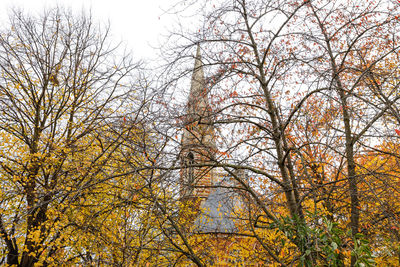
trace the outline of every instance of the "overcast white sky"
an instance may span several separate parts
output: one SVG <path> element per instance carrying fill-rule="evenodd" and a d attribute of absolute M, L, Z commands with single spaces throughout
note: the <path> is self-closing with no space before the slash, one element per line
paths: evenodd
<path fill-rule="evenodd" d="M 175 0 L 0 0 L 0 19 L 3 20 L 7 18 L 7 12 L 12 6 L 21 7 L 28 11 L 39 12 L 46 7 L 63 6 L 72 8 L 73 11 L 79 12 L 83 9 L 87 10 L 91 9 L 93 17 L 96 20 L 107 22 L 109 20 L 111 24 L 113 37 L 115 41 L 123 40 L 126 44 L 128 49 L 132 49 L 133 54 L 136 59 L 153 57 L 154 51 L 151 46 L 156 46 L 161 39 L 161 35 L 166 33 L 166 27 L 172 23 L 172 17 L 163 12 L 175 2 Z"/>

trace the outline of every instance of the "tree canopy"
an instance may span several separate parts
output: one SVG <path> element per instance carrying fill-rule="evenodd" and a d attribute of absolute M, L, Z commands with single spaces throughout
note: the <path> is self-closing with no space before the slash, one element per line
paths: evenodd
<path fill-rule="evenodd" d="M 109 27 L 98 24 L 87 14 L 75 15 L 61 8 L 49 9 L 37 17 L 17 10 L 11 14 L 9 24 L 0 29 L 0 209 L 0 263 L 9 266 L 58 266 L 63 265 L 140 266 L 396 266 L 400 263 L 399 177 L 400 101 L 399 51 L 400 2 L 390 0 L 371 1 L 280 0 L 185 1 L 181 4 L 197 7 L 202 26 L 183 25 L 169 36 L 161 51 L 162 59 L 154 72 L 135 61 L 110 39 Z"/>

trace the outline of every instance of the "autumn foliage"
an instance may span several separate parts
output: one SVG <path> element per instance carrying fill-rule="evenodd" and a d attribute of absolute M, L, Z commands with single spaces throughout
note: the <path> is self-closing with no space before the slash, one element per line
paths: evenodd
<path fill-rule="evenodd" d="M 154 75 L 118 51 L 109 39 L 108 28 L 97 27 L 89 16 L 75 16 L 61 9 L 47 11 L 39 18 L 15 10 L 8 26 L 4 26 L 0 34 L 0 224 L 0 263 L 7 266 L 279 266 L 398 266 L 400 261 L 400 71 L 398 62 L 400 55 L 400 5 L 399 1 L 257 0 L 186 2 L 197 8 L 202 27 L 194 29 L 192 24 L 172 34 L 161 52 L 168 63 Z M 228 215 L 233 231 L 208 232 L 201 229 L 199 219 L 210 208 L 203 205 L 205 198 L 181 193 L 183 185 L 193 192 L 213 192 L 218 189 L 227 192 L 222 199 L 236 203 Z M 205 73 L 204 91 L 197 101 L 210 100 L 203 116 L 190 116 L 186 96 L 182 100 L 182 92 L 187 92 L 193 71 L 200 71 Z M 199 155 L 183 163 L 182 132 L 191 133 Z M 204 135 L 193 133 L 197 127 L 211 131 L 212 146 L 206 147 Z M 182 177 L 185 173 L 191 176 L 190 185 L 184 185 Z M 224 182 L 202 183 L 206 177 Z M 190 95 L 191 106 L 197 100 Z M 203 222 L 210 223 L 211 218 L 202 218 Z"/>

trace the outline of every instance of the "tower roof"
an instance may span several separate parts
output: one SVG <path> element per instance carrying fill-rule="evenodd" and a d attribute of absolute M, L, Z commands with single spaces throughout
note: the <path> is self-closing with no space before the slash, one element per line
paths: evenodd
<path fill-rule="evenodd" d="M 190 147 L 206 147 L 209 151 L 209 148 L 215 148 L 214 132 L 212 116 L 212 110 L 209 102 L 207 85 L 204 76 L 203 64 L 199 45 L 198 44 L 196 54 L 189 95 L 186 110 L 185 123 L 187 127 L 184 131 L 182 139 L 182 144 L 183 148 Z"/>
<path fill-rule="evenodd" d="M 201 211 L 194 223 L 196 227 L 196 231 L 203 233 L 234 233 L 238 231 L 237 227 L 235 223 L 236 219 L 235 209 L 237 204 L 238 195 L 234 193 L 230 190 L 226 188 L 220 187 L 216 187 L 210 194 L 207 198 L 202 204 Z"/>
<path fill-rule="evenodd" d="M 187 111 L 188 115 L 192 117 L 192 119 L 196 120 L 200 118 L 210 120 L 209 116 L 211 115 L 211 110 L 208 97 L 208 89 L 206 86 L 204 75 L 203 64 L 200 51 L 200 47 L 198 44 L 195 58 L 195 62 L 192 76 L 191 85 L 187 107 Z"/>

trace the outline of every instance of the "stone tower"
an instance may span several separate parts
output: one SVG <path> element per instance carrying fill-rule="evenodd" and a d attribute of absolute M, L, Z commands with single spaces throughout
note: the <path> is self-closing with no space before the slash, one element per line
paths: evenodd
<path fill-rule="evenodd" d="M 218 237 L 237 232 L 237 225 L 234 215 L 236 208 L 240 208 L 238 195 L 231 189 L 232 185 L 230 177 L 223 173 L 223 169 L 211 167 L 215 161 L 217 148 L 215 142 L 214 124 L 213 113 L 209 102 L 207 85 L 204 76 L 202 59 L 200 53 L 200 48 L 198 45 L 194 65 L 189 96 L 186 108 L 186 112 L 183 133 L 181 143 L 181 151 L 180 158 L 181 162 L 180 185 L 180 195 L 183 202 L 188 204 L 196 211 L 192 225 L 195 232 L 219 234 Z"/>
<path fill-rule="evenodd" d="M 204 77 L 203 66 L 200 53 L 200 48 L 198 45 L 193 72 L 189 96 L 186 108 L 186 113 L 184 123 L 184 128 L 181 143 L 181 159 L 180 189 L 181 199 L 199 198 L 203 200 L 207 198 L 210 193 L 210 188 L 213 184 L 214 173 L 210 166 L 200 166 L 211 162 L 215 155 L 214 127 L 213 126 L 212 111 L 209 102 L 208 95 L 208 91 Z"/>

